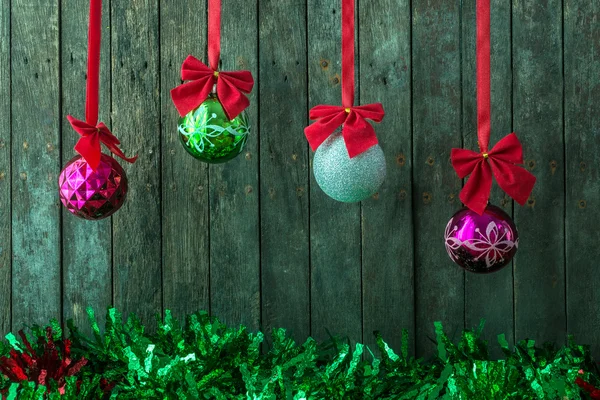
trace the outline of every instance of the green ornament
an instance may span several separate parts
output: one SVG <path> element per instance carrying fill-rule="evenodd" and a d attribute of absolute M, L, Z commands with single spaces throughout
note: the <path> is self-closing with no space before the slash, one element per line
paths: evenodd
<path fill-rule="evenodd" d="M 224 163 L 234 158 L 241 153 L 245 145 L 250 128 L 248 118 L 245 111 L 231 120 L 227 117 L 221 104 L 216 95 L 211 94 L 200 106 L 180 119 L 178 125 L 179 137 L 187 152 L 197 159 L 209 163 Z"/>

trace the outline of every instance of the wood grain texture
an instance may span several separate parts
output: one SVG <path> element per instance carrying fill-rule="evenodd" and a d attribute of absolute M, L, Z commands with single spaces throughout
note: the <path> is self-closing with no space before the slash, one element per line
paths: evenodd
<path fill-rule="evenodd" d="M 57 0 L 13 0 L 11 17 L 12 67 L 12 205 L 12 238 L 13 256 L 12 299 L 13 329 L 26 325 L 46 323 L 52 317 L 56 318 L 61 316 L 61 301 L 60 208 L 57 193 L 57 182 L 60 169 L 59 135 L 61 126 L 59 79 L 59 5 Z"/>
<path fill-rule="evenodd" d="M 164 308 L 171 310 L 176 318 L 183 318 L 188 314 L 202 309 L 209 310 L 209 268 L 210 264 L 209 245 L 209 218 L 208 195 L 209 191 L 208 166 L 191 157 L 185 150 L 181 143 L 177 133 L 178 113 L 170 98 L 170 90 L 181 83 L 181 64 L 189 53 L 200 59 L 205 59 L 206 47 L 206 1 L 186 0 L 177 2 L 167 1 L 160 2 L 161 92 L 162 176 L 162 228 Z"/>
<path fill-rule="evenodd" d="M 534 338 L 539 342 L 550 341 L 561 344 L 565 339 L 566 318 L 565 312 L 564 217 L 564 173 L 562 45 L 561 24 L 562 7 L 559 0 L 536 2 L 513 0 L 513 59 L 514 84 L 513 88 L 514 128 L 523 145 L 525 164 L 537 178 L 537 183 L 526 207 L 515 207 L 515 220 L 520 236 L 518 253 L 515 259 L 515 339 Z"/>
<path fill-rule="evenodd" d="M 260 0 L 259 5 L 259 74 L 260 150 L 260 188 L 262 324 L 267 333 L 273 327 L 286 327 L 295 338 L 302 339 L 308 335 L 310 327 L 309 276 L 309 198 L 308 194 L 309 170 L 308 147 L 302 131 L 307 123 L 307 56 L 306 3 L 292 0 Z"/>
<path fill-rule="evenodd" d="M 11 286 L 12 260 L 11 237 L 11 101 L 10 46 L 11 42 L 10 33 L 10 0 L 1 0 L 0 5 L 0 91 L 3 95 L 0 99 L 0 312 L 4 317 L 0 319 L 0 335 L 4 336 L 11 328 Z"/>
<path fill-rule="evenodd" d="M 312 335 L 319 340 L 328 339 L 328 331 L 350 338 L 355 341 L 362 341 L 361 272 L 361 242 L 360 203 L 341 203 L 332 199 L 323 192 L 317 184 L 311 170 L 310 189 L 311 299 L 311 327 Z M 341 1 L 308 0 L 308 42 L 309 108 L 321 104 L 341 104 Z M 358 64 L 358 40 L 356 40 L 356 64 Z M 357 90 L 356 104 L 359 104 L 359 94 Z M 356 22 L 356 33 L 358 33 L 358 22 Z M 313 155 L 310 150 L 311 165 Z"/>
<path fill-rule="evenodd" d="M 487 275 L 465 274 L 465 323 L 468 328 L 477 326 L 482 318 L 486 320 L 484 336 L 491 344 L 497 344 L 497 335 L 504 333 L 509 344 L 514 342 L 513 290 L 513 273 L 511 264 L 499 272 Z M 492 84 L 492 134 L 490 142 L 490 148 L 506 135 L 512 132 L 512 76 L 511 53 L 511 6 L 509 2 L 498 0 L 492 0 L 491 5 L 491 38 L 492 60 L 491 70 Z M 477 137 L 476 53 L 476 0 L 463 1 L 462 20 L 463 108 L 463 140 L 465 148 L 478 150 Z M 512 200 L 494 183 L 490 202 L 504 209 L 508 214 L 512 216 Z M 499 346 L 491 346 L 497 357 L 502 355 Z"/>
<path fill-rule="evenodd" d="M 363 104 L 382 102 L 386 112 L 385 120 L 375 127 L 382 147 L 386 155 L 387 167 L 386 181 L 375 198 L 362 202 L 362 228 L 363 246 L 362 257 L 363 317 L 363 340 L 374 348 L 375 342 L 372 332 L 378 329 L 394 348 L 400 348 L 402 328 L 408 329 L 411 337 L 410 349 L 414 352 L 414 254 L 412 200 L 412 165 L 411 64 L 410 1 L 384 0 L 360 1 L 360 99 Z"/>
<path fill-rule="evenodd" d="M 599 355 L 600 345 L 594 336 L 600 327 L 600 294 L 597 289 L 600 283 L 597 272 L 597 261 L 600 257 L 600 232 L 598 228 L 598 214 L 600 206 L 600 156 L 598 152 L 600 144 L 600 61 L 597 56 L 600 52 L 600 9 L 598 1 L 577 1 L 569 0 L 564 3 L 565 94 L 566 196 L 566 218 L 567 312 L 568 332 L 574 335 L 579 342 L 591 344 L 592 354 Z"/>
<path fill-rule="evenodd" d="M 114 302 L 117 307 L 130 313 L 135 313 L 150 327 L 155 326 L 155 314 L 160 313 L 162 306 L 161 257 L 161 196 L 159 72 L 160 68 L 158 30 L 158 1 L 134 1 L 127 2 L 112 2 L 112 121 L 113 133 L 121 139 L 123 150 L 130 154 L 138 154 L 140 159 L 133 165 L 123 165 L 129 180 L 128 198 L 121 210 L 113 216 L 113 228 Z"/>
<path fill-rule="evenodd" d="M 98 221 L 85 221 L 70 214 L 66 209 L 62 208 L 63 227 L 62 231 L 63 277 L 63 313 L 65 320 L 73 319 L 77 325 L 90 332 L 86 307 L 92 306 L 100 319 L 104 317 L 104 309 L 112 304 L 112 239 L 111 218 Z M 61 35 L 62 113 L 61 117 L 62 131 L 62 166 L 77 154 L 72 148 L 80 137 L 71 127 L 65 116 L 70 115 L 85 120 L 85 108 L 87 69 L 87 29 L 89 17 L 89 5 L 78 0 L 61 0 Z M 110 1 L 103 1 L 103 8 L 99 120 L 110 123 L 110 93 L 111 89 L 110 72 Z"/>
<path fill-rule="evenodd" d="M 233 160 L 225 164 L 210 166 L 211 264 L 211 312 L 222 320 L 234 326 L 243 324 L 252 329 L 259 329 L 261 318 L 260 287 L 259 185 L 258 174 L 259 164 L 258 143 L 259 139 L 258 98 L 256 89 L 249 96 L 251 104 L 247 110 L 252 130 L 243 153 Z M 221 57 L 223 70 L 250 70 L 255 78 L 258 78 L 257 37 L 257 1 L 239 2 L 235 0 L 224 0 L 222 4 L 222 48 Z"/>
<path fill-rule="evenodd" d="M 460 15 L 459 4 L 455 2 L 436 2 L 428 0 L 414 0 L 413 5 L 413 32 L 412 45 L 413 67 L 413 202 L 415 241 L 416 334 L 416 355 L 430 353 L 434 345 L 429 339 L 433 334 L 433 321 L 443 321 L 446 330 L 452 334 L 464 327 L 464 272 L 448 259 L 443 243 L 443 234 L 448 220 L 460 206 L 458 195 L 461 183 L 452 169 L 449 161 L 451 148 L 461 146 L 461 111 L 460 60 Z"/>

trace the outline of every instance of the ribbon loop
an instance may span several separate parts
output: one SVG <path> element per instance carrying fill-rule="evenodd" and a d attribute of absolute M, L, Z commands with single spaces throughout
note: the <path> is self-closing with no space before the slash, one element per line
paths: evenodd
<path fill-rule="evenodd" d="M 212 69 L 191 55 L 186 58 L 182 66 L 181 73 L 182 80 L 189 81 L 171 90 L 171 96 L 174 104 L 182 117 L 199 106 L 204 101 L 208 98 L 215 84 L 217 85 L 217 95 L 227 116 L 231 120 L 238 116 L 241 112 L 249 106 L 249 101 L 245 95 L 251 92 L 255 83 L 250 71 L 237 71 L 225 72 Z"/>
<path fill-rule="evenodd" d="M 77 119 L 69 115 L 67 118 L 73 128 L 81 137 L 74 148 L 86 161 L 95 172 L 100 163 L 102 151 L 101 150 L 101 142 L 114 154 L 128 162 L 133 163 L 137 160 L 137 155 L 128 159 L 119 147 L 120 142 L 116 136 L 114 136 L 105 124 L 101 122 L 96 126 L 91 125 L 86 122 Z"/>
<path fill-rule="evenodd" d="M 349 107 L 326 105 L 318 105 L 310 110 L 310 120 L 316 120 L 316 122 L 305 128 L 305 135 L 311 147 L 314 151 L 338 128 L 343 125 L 343 129 L 342 133 L 350 158 L 353 158 L 379 143 L 373 128 L 367 121 L 381 122 L 385 114 L 383 107 L 380 103 L 366 105 L 355 107 Z"/>
<path fill-rule="evenodd" d="M 489 153 L 479 153 L 464 149 L 452 149 L 451 159 L 453 167 L 461 179 L 471 175 L 460 194 L 460 199 L 467 207 L 481 215 L 486 208 L 490 195 L 493 176 L 500 187 L 519 204 L 524 205 L 533 190 L 536 179 L 532 174 L 517 164 L 522 164 L 522 146 L 515 134 L 511 133 L 498 142 Z"/>

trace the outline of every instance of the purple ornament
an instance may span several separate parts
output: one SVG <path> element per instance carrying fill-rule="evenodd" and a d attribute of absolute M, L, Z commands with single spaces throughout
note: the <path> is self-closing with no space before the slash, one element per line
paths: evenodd
<path fill-rule="evenodd" d="M 102 154 L 99 166 L 95 172 L 84 159 L 79 155 L 70 160 L 59 175 L 59 194 L 62 203 L 71 213 L 81 218 L 89 220 L 100 220 L 113 214 L 123 205 L 127 192 L 127 179 L 124 171 L 118 162 L 112 157 Z"/>
<path fill-rule="evenodd" d="M 445 233 L 445 246 L 449 256 L 457 264 L 469 272 L 480 273 L 489 273 L 498 271 L 510 263 L 518 248 L 518 233 L 515 225 L 511 218 L 499 207 L 489 204 L 481 216 L 466 207 L 458 211 L 449 221 Z"/>

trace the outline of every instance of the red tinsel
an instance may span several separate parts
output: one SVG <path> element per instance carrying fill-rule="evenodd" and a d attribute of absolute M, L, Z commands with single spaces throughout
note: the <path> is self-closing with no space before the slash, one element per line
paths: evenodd
<path fill-rule="evenodd" d="M 10 356 L 6 356 L 0 357 L 0 371 L 10 380 L 17 383 L 25 381 L 35 382 L 39 385 L 43 385 L 49 388 L 48 381 L 53 380 L 57 383 L 59 392 L 64 395 L 66 382 L 66 377 L 72 376 L 76 374 L 87 364 L 88 360 L 83 357 L 74 363 L 70 358 L 71 352 L 71 341 L 65 338 L 61 347 L 57 347 L 52 335 L 52 330 L 49 326 L 46 330 L 46 338 L 40 338 L 43 343 L 43 351 L 39 354 L 34 350 L 23 331 L 18 332 L 26 348 L 21 352 L 14 349 L 10 351 Z"/>
<path fill-rule="evenodd" d="M 585 381 L 581 378 L 577 377 L 575 381 L 576 384 L 584 390 L 589 393 L 590 397 L 595 400 L 600 400 L 600 389 L 597 388 L 591 384 Z"/>

